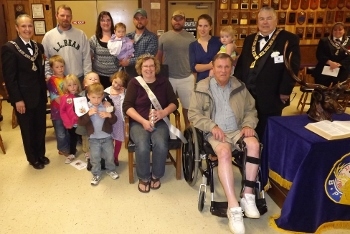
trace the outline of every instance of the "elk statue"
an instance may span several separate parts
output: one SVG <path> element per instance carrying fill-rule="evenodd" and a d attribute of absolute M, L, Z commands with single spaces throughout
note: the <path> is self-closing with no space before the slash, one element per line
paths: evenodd
<path fill-rule="evenodd" d="M 338 101 L 338 97 L 343 94 L 345 90 L 349 89 L 350 78 L 342 82 L 332 86 L 332 84 L 328 87 L 318 84 L 308 83 L 301 79 L 295 74 L 291 68 L 290 61 L 292 55 L 292 51 L 287 58 L 286 53 L 286 49 L 288 45 L 288 41 L 287 41 L 284 48 L 284 59 L 285 65 L 288 71 L 295 80 L 299 84 L 308 88 L 312 88 L 313 90 L 311 97 L 310 108 L 307 113 L 309 118 L 314 121 L 328 120 L 332 121 L 332 114 L 337 113 L 335 114 L 340 114 L 344 113 L 346 107 L 342 106 Z"/>

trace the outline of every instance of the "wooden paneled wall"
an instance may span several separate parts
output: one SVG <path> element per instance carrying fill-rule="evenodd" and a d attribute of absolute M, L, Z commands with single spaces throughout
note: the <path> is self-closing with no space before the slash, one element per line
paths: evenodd
<path fill-rule="evenodd" d="M 34 19 L 37 20 L 45 20 L 46 31 L 47 31 L 53 28 L 56 22 L 55 17 L 55 9 L 53 9 L 54 4 L 54 0 L 0 0 L 1 5 L 3 5 L 5 12 L 5 16 L 7 36 L 8 40 L 15 38 L 17 35 L 14 24 L 15 17 L 16 7 L 20 4 L 24 6 L 24 12 L 32 16 L 32 10 L 31 8 L 32 4 L 43 4 L 44 10 L 44 19 Z M 149 20 L 148 29 L 155 33 L 159 30 L 165 30 L 167 22 L 167 5 L 169 0 L 140 0 L 140 6 L 147 11 Z M 316 64 L 315 52 L 316 50 L 316 43 L 312 44 L 307 44 L 301 45 L 302 59 L 302 64 L 309 65 Z M 151 9 L 151 3 L 160 3 L 160 9 Z M 219 29 L 221 23 L 216 20 L 218 16 L 214 16 L 215 28 Z M 44 36 L 41 35 L 35 35 L 33 39 L 40 42 Z M 219 1 L 216 7 L 218 10 Z"/>

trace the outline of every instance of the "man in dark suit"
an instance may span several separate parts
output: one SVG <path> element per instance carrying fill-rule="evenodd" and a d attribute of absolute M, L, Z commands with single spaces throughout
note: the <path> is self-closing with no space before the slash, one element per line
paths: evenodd
<path fill-rule="evenodd" d="M 44 60 L 43 58 L 44 50 L 42 45 L 31 40 L 33 33 L 33 22 L 29 15 L 23 14 L 16 17 L 16 29 L 18 33 L 18 37 L 14 40 L 8 42 L 2 46 L 1 54 L 2 58 L 2 67 L 5 83 L 8 90 L 10 102 L 14 108 L 20 128 L 25 152 L 28 162 L 36 169 L 43 169 L 50 161 L 45 155 L 46 114 L 47 92 L 44 71 Z"/>
<path fill-rule="evenodd" d="M 261 141 L 263 136 L 267 122 L 268 116 L 280 116 L 284 107 L 289 105 L 289 98 L 295 84 L 295 81 L 289 73 L 286 68 L 283 55 L 286 42 L 288 41 L 288 46 L 286 52 L 287 57 L 292 51 L 291 64 L 294 73 L 298 74 L 300 63 L 300 56 L 299 39 L 296 35 L 281 29 L 277 29 L 277 16 L 274 9 L 267 6 L 260 9 L 258 16 L 258 24 L 259 32 L 246 37 L 243 45 L 242 52 L 238 59 L 234 74 L 237 78 L 243 81 L 256 101 L 256 108 L 258 112 L 258 117 L 259 121 L 256 130 Z"/>

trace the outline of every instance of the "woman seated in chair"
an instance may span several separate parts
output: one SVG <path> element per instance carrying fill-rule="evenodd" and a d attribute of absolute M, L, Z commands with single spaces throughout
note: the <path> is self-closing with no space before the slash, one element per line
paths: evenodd
<path fill-rule="evenodd" d="M 164 176 L 165 166 L 168 150 L 169 129 L 166 123 L 163 119 L 178 108 L 178 103 L 177 98 L 167 77 L 157 76 L 160 71 L 160 65 L 158 60 L 152 55 L 148 54 L 144 54 L 137 59 L 135 67 L 137 72 L 140 76 L 136 77 L 129 82 L 126 93 L 123 105 L 123 110 L 130 118 L 130 136 L 135 144 L 136 170 L 139 179 L 138 190 L 141 192 L 146 193 L 153 189 L 159 189 L 161 185 L 160 178 Z M 150 172 L 150 151 L 152 150 L 152 168 Z M 154 108 L 156 110 L 149 111 Z"/>

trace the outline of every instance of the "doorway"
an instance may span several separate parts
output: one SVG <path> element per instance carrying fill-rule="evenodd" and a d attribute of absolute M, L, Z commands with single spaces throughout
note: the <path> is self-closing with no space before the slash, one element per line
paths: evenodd
<path fill-rule="evenodd" d="M 183 11 L 185 13 L 186 21 L 185 25 L 185 29 L 195 34 L 197 19 L 200 15 L 205 14 L 207 14 L 211 16 L 213 20 L 214 23 L 215 19 L 215 1 L 175 1 L 169 0 L 167 3 L 167 31 L 172 29 L 171 22 L 171 18 L 174 11 L 179 10 Z M 212 36 L 215 32 L 215 26 L 213 22 L 212 29 Z"/>

